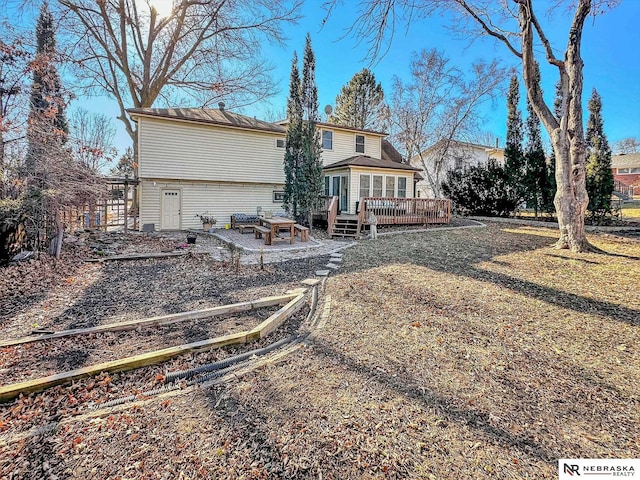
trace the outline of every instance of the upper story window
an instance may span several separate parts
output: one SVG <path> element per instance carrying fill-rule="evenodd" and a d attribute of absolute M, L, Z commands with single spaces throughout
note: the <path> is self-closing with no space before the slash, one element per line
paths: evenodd
<path fill-rule="evenodd" d="M 285 148 L 285 145 L 286 143 L 284 138 L 277 138 L 275 141 L 276 148 Z"/>
<path fill-rule="evenodd" d="M 322 130 L 322 149 L 325 150 L 332 150 L 333 148 L 333 132 L 329 130 Z"/>
<path fill-rule="evenodd" d="M 640 168 L 618 168 L 617 171 L 618 174 L 636 174 L 640 173 Z"/>
<path fill-rule="evenodd" d="M 355 135 L 355 151 L 358 153 L 365 153 L 365 136 L 363 135 Z"/>
<path fill-rule="evenodd" d="M 455 157 L 455 167 L 454 165 L 455 170 L 462 170 L 463 168 L 463 158 L 459 157 Z"/>

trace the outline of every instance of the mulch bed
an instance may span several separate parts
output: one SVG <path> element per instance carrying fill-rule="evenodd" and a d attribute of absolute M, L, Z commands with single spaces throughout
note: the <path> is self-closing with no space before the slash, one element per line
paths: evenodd
<path fill-rule="evenodd" d="M 640 242 L 609 234 L 589 237 L 605 254 L 575 254 L 550 248 L 558 234 L 549 229 L 489 224 L 487 228 L 395 235 L 364 242 L 344 251 L 343 268 L 329 278 L 324 298 L 331 296 L 331 309 L 324 328 L 315 332 L 313 341 L 276 363 L 260 367 L 229 383 L 73 421 L 72 415 L 89 411 L 82 405 L 160 383 L 164 366 L 97 378 L 26 397 L 1 409 L 0 427 L 10 444 L 0 444 L 0 478 L 231 478 L 312 478 L 335 479 L 386 478 L 456 479 L 461 478 L 557 478 L 557 458 L 630 458 L 640 456 L 638 413 L 640 406 L 640 311 L 639 274 Z M 155 273 L 144 274 L 133 263 L 127 273 L 148 288 L 146 296 L 133 293 L 134 284 L 122 291 L 108 289 L 109 295 L 126 295 L 132 309 L 103 310 L 98 292 L 74 299 L 94 308 L 100 320 L 149 310 L 169 310 L 175 297 L 165 302 L 162 293 L 171 287 L 164 268 L 176 272 L 171 279 L 184 287 L 185 304 L 214 302 L 222 298 L 238 300 L 283 292 L 301 270 L 307 275 L 327 258 L 273 265 L 268 276 L 256 268 L 234 276 L 232 267 L 204 269 L 193 257 L 138 262 Z M 52 288 L 59 298 L 43 289 L 53 311 L 73 311 L 68 321 L 90 322 L 92 317 L 74 305 L 62 307 L 75 284 L 55 283 Z M 16 302 L 22 325 L 13 325 L 17 330 L 31 327 L 23 322 L 34 314 L 29 304 Z M 18 433 L 36 425 L 54 424 L 54 429 L 40 435 L 19 437 Z M 306 309 L 268 343 L 295 330 L 306 314 Z M 195 359 L 179 359 L 186 366 Z M 207 279 L 207 289 L 196 286 Z M 66 317 L 57 313 L 60 325 Z"/>

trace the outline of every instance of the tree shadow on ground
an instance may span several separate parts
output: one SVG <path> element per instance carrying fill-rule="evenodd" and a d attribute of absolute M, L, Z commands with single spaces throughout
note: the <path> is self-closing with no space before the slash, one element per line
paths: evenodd
<path fill-rule="evenodd" d="M 343 352 L 337 350 L 327 343 L 320 340 L 314 340 L 313 353 L 327 359 L 337 359 L 340 364 L 347 367 L 351 371 L 379 385 L 383 388 L 391 390 L 426 407 L 433 408 L 442 413 L 448 420 L 463 424 L 483 435 L 487 439 L 499 445 L 506 444 L 517 448 L 527 455 L 546 462 L 551 462 L 560 457 L 558 452 L 550 450 L 526 435 L 515 435 L 490 423 L 488 412 L 461 408 L 456 405 L 455 399 L 423 387 L 415 378 L 406 378 L 400 375 L 382 374 L 378 368 L 358 362 Z"/>
<path fill-rule="evenodd" d="M 294 286 L 299 286 L 298 282 L 313 275 L 315 270 L 328 261 L 326 256 L 267 265 L 264 271 L 255 266 L 241 269 L 239 274 L 235 274 L 231 266 L 212 261 L 208 263 L 197 259 L 177 258 L 104 263 L 102 275 L 96 282 L 84 289 L 83 294 L 61 313 L 47 321 L 47 329 L 59 331 L 66 329 L 85 328 L 121 321 L 122 317 L 133 318 L 145 318 L 183 312 L 191 310 L 252 300 L 256 298 L 256 294 L 242 294 L 246 290 L 255 288 L 266 289 L 265 295 L 281 295 Z M 62 370 L 72 364 L 74 369 L 86 366 L 89 356 L 81 350 L 66 350 L 50 357 Z M 206 330 L 190 323 L 184 327 L 183 334 L 190 341 L 207 338 Z"/>
<path fill-rule="evenodd" d="M 508 289 L 516 293 L 538 299 L 549 304 L 573 310 L 580 313 L 598 314 L 629 325 L 640 325 L 640 311 L 617 304 L 563 291 L 500 273 L 483 270 L 475 265 L 485 261 L 506 265 L 495 258 L 500 256 L 550 247 L 550 238 L 531 234 L 500 232 L 501 240 L 498 244 L 491 241 L 496 238 L 495 232 L 482 230 L 462 230 L 457 233 L 466 237 L 470 241 L 445 242 L 438 240 L 431 242 L 438 233 L 416 234 L 414 242 L 408 241 L 408 248 L 391 249 L 388 244 L 393 242 L 393 237 L 388 237 L 369 244 L 373 251 L 353 250 L 342 272 L 347 273 L 381 266 L 391 263 L 406 263 L 493 284 L 499 287 Z M 366 257 L 365 267 L 359 264 L 360 260 Z M 524 234 L 527 238 L 522 242 Z"/>

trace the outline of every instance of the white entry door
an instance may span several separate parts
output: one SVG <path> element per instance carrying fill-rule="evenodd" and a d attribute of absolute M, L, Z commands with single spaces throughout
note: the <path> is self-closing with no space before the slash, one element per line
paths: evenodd
<path fill-rule="evenodd" d="M 161 230 L 176 230 L 180 229 L 180 190 L 162 190 L 161 221 Z"/>

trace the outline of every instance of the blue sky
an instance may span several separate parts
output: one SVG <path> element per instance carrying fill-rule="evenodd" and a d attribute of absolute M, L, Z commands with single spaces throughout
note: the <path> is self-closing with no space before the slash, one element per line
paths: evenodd
<path fill-rule="evenodd" d="M 357 72 L 365 67 L 370 67 L 386 91 L 390 93 L 394 74 L 407 81 L 411 53 L 422 49 L 439 48 L 450 58 L 453 64 L 463 69 L 479 58 L 487 60 L 499 58 L 507 65 L 518 66 L 517 59 L 501 45 L 490 39 L 478 39 L 470 47 L 468 40 L 457 39 L 445 27 L 446 19 L 439 16 L 413 23 L 408 31 L 401 25 L 387 54 L 372 66 L 366 57 L 367 45 L 350 36 L 342 37 L 358 15 L 355 1 L 345 0 L 322 28 L 323 13 L 321 0 L 307 0 L 302 10 L 303 17 L 297 25 L 285 27 L 285 33 L 288 39 L 284 48 L 265 44 L 263 54 L 276 68 L 273 76 L 278 81 L 279 93 L 266 104 L 245 108 L 242 113 L 263 117 L 268 110 L 283 111 L 286 101 L 291 60 L 295 49 L 301 57 L 307 31 L 311 35 L 317 63 L 316 75 L 321 109 L 328 104 L 333 105 L 341 87 Z M 625 137 L 640 137 L 640 29 L 637 24 L 640 17 L 640 0 L 623 0 L 618 7 L 595 19 L 589 18 L 585 27 L 582 52 L 585 63 L 584 76 L 584 100 L 585 106 L 593 87 L 597 89 L 602 98 L 605 129 L 611 144 Z M 131 141 L 116 117 L 119 113 L 114 101 L 107 98 L 77 99 L 73 104 L 111 116 L 118 131 L 114 144 L 122 151 Z M 506 114 L 506 100 L 498 99 L 494 104 L 488 103 L 482 108 L 485 119 L 484 129 L 500 139 L 500 145 L 504 145 Z M 570 19 L 562 16 L 559 10 L 551 20 L 543 16 L 542 22 L 554 46 L 563 51 Z M 543 87 L 551 100 L 557 78 L 553 70 L 543 67 Z"/>

